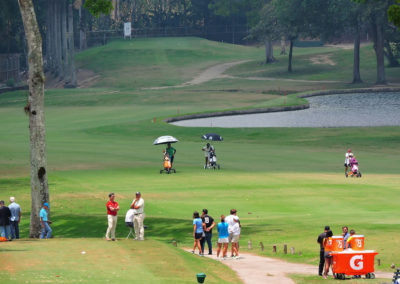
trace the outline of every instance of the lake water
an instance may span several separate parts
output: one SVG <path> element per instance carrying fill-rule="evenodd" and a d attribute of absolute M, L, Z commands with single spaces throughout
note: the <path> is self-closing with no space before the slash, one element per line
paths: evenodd
<path fill-rule="evenodd" d="M 216 127 L 229 128 L 272 127 L 344 127 L 367 126 L 400 126 L 400 93 L 357 93 L 355 94 L 344 94 L 320 96 L 307 98 L 310 104 L 310 108 L 304 110 L 268 113 L 253 114 L 206 118 L 179 121 L 173 123 L 174 125 L 190 127 Z"/>

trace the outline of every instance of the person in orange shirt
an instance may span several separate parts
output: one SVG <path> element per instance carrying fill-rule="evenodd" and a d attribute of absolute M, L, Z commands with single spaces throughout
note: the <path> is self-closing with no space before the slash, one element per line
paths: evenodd
<path fill-rule="evenodd" d="M 330 268 L 332 264 L 332 255 L 331 255 L 333 244 L 332 238 L 333 234 L 331 230 L 330 229 L 327 233 L 326 231 L 326 236 L 323 241 L 325 262 L 324 279 L 327 279 L 327 276 Z"/>

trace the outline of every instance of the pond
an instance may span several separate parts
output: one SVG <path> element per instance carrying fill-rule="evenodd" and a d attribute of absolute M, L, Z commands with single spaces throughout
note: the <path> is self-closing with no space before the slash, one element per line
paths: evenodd
<path fill-rule="evenodd" d="M 396 92 L 391 93 L 383 92 L 381 93 L 365 93 L 343 94 L 319 96 L 307 98 L 310 104 L 310 108 L 303 110 L 281 112 L 252 114 L 204 118 L 180 121 L 172 123 L 175 125 L 190 127 L 211 127 L 234 128 L 267 127 L 346 127 L 387 126 L 400 126 L 400 93 Z"/>

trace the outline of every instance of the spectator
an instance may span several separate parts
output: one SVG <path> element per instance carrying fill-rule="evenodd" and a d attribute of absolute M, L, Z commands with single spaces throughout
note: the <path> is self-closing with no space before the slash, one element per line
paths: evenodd
<path fill-rule="evenodd" d="M 15 202 L 15 198 L 14 197 L 10 197 L 10 202 L 9 208 L 11 212 L 10 222 L 11 230 L 11 238 L 14 239 L 19 239 L 19 225 L 21 218 L 21 210 L 20 205 Z"/>
<path fill-rule="evenodd" d="M 111 241 L 109 240 L 115 241 L 115 232 L 118 218 L 117 217 L 117 213 L 119 209 L 120 209 L 118 204 L 115 200 L 115 193 L 111 193 L 107 196 L 109 196 L 109 200 L 106 205 L 107 209 L 108 223 L 108 227 L 106 233 L 106 241 Z M 110 237 L 110 232 L 111 234 L 111 240 Z"/>
<path fill-rule="evenodd" d="M 205 225 L 202 221 L 197 211 L 196 210 L 193 214 L 193 230 L 194 244 L 193 248 L 192 253 L 195 253 L 196 246 L 197 247 L 199 251 L 199 255 L 203 256 L 204 255 L 202 251 L 200 241 L 203 237 Z"/>
<path fill-rule="evenodd" d="M 352 229 L 351 231 L 350 229 L 350 235 L 347 240 L 347 243 L 346 248 L 351 248 L 351 241 L 356 232 L 354 232 L 356 231 Z"/>
<path fill-rule="evenodd" d="M 238 256 L 238 241 L 237 226 L 235 226 L 238 221 L 239 223 L 239 218 L 237 215 L 237 210 L 235 209 L 231 209 L 230 211 L 230 215 L 226 217 L 225 218 L 225 222 L 228 223 L 229 241 L 231 244 L 231 257 Z M 240 227 L 239 229 L 239 236 L 240 234 Z M 234 230 L 236 230 L 235 234 L 234 235 Z"/>
<path fill-rule="evenodd" d="M 319 276 L 322 276 L 323 274 L 324 265 L 325 261 L 324 250 L 323 241 L 326 236 L 326 234 L 330 229 L 330 227 L 325 225 L 324 232 L 319 235 L 317 239 L 317 241 L 320 245 L 320 254 L 319 271 Z"/>
<path fill-rule="evenodd" d="M 348 228 L 347 226 L 343 226 L 342 229 L 342 235 L 344 238 L 344 248 L 347 248 L 347 245 L 346 244 L 350 235 L 348 232 Z"/>
<path fill-rule="evenodd" d="M 222 256 L 224 260 L 226 258 L 229 241 L 229 238 L 228 225 L 225 221 L 225 216 L 223 215 L 221 215 L 221 222 L 219 223 L 218 224 L 217 228 L 219 236 L 218 243 L 217 253 L 217 257 L 218 259 L 221 249 L 222 244 L 223 246 L 223 251 Z"/>
<path fill-rule="evenodd" d="M 51 222 L 48 218 L 48 213 L 49 205 L 47 202 L 43 204 L 43 206 L 40 211 L 41 232 L 40 239 L 47 239 L 51 238 L 52 232 L 52 228 L 48 225 L 52 223 Z"/>
<path fill-rule="evenodd" d="M 0 236 L 5 238 L 10 241 L 12 240 L 10 237 L 10 221 L 11 213 L 10 209 L 6 206 L 5 207 L 5 202 L 2 200 L 0 200 Z"/>
<path fill-rule="evenodd" d="M 144 201 L 142 197 L 141 199 L 141 194 L 140 192 L 136 192 L 136 197 L 133 201 L 131 205 L 131 209 L 134 209 L 134 215 L 133 219 L 135 234 L 135 240 L 139 240 L 143 241 L 144 239 L 144 224 L 143 226 L 144 218 Z"/>
<path fill-rule="evenodd" d="M 324 251 L 325 262 L 324 279 L 327 279 L 327 276 L 330 268 L 332 264 L 332 255 L 331 255 L 333 244 L 332 238 L 333 234 L 331 230 L 330 230 L 326 232 L 326 236 L 323 241 Z"/>
<path fill-rule="evenodd" d="M 212 255 L 212 230 L 215 225 L 214 219 L 210 216 L 208 215 L 208 211 L 207 209 L 203 209 L 201 218 L 203 222 L 205 225 L 205 237 L 200 240 L 202 241 L 200 241 L 203 254 L 204 254 L 205 241 L 206 242 L 207 240 L 207 243 L 209 251 L 208 255 Z"/>

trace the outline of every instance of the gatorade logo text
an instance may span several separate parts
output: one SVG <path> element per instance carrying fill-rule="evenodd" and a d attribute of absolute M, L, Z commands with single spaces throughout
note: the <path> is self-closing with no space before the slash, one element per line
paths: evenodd
<path fill-rule="evenodd" d="M 363 268 L 363 255 L 354 255 L 350 260 L 350 267 L 354 270 L 362 270 Z"/>

